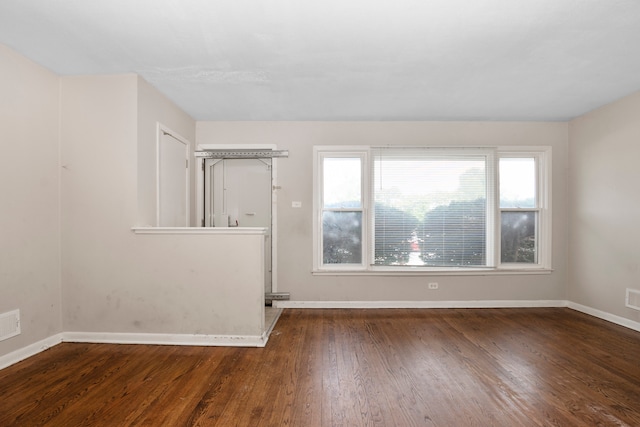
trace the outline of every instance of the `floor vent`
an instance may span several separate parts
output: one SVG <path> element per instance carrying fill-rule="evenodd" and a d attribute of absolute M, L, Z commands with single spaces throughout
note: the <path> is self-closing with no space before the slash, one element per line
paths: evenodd
<path fill-rule="evenodd" d="M 12 311 L 0 314 L 0 341 L 8 339 L 21 333 L 20 326 L 20 310 L 14 310 Z"/>
<path fill-rule="evenodd" d="M 634 309 L 640 311 L 640 290 L 633 289 L 627 288 L 626 291 L 626 307 Z"/>

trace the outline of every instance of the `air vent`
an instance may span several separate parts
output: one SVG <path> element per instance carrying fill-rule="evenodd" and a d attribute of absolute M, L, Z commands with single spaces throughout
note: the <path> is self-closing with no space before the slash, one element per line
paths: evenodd
<path fill-rule="evenodd" d="M 633 289 L 627 288 L 626 291 L 626 307 L 634 309 L 640 311 L 640 290 Z"/>
<path fill-rule="evenodd" d="M 15 310 L 13 311 L 0 314 L 0 341 L 8 339 L 21 333 L 20 326 L 20 310 Z"/>

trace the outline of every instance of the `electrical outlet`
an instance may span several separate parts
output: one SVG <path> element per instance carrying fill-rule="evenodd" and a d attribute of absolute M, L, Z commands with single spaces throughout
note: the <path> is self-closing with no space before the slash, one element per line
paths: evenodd
<path fill-rule="evenodd" d="M 439 288 L 439 284 L 436 282 L 432 282 L 428 283 L 428 288 L 431 290 L 435 290 Z"/>

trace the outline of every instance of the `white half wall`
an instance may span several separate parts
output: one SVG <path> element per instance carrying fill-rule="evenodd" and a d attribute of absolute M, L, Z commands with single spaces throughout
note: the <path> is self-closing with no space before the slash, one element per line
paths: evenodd
<path fill-rule="evenodd" d="M 228 232 L 194 233 L 188 228 L 183 235 L 178 232 L 164 234 L 163 229 L 131 231 L 120 249 L 122 255 L 111 268 L 118 271 L 112 272 L 110 280 L 87 282 L 75 291 L 82 296 L 82 305 L 69 305 L 66 311 L 69 318 L 65 324 L 65 333 L 71 337 L 83 337 L 84 341 L 96 335 L 99 342 L 111 333 L 121 341 L 131 333 L 144 338 L 150 334 L 162 336 L 176 335 L 200 344 L 222 342 L 220 336 L 235 337 L 235 341 L 242 342 L 244 337 L 261 337 L 264 332 L 264 298 L 263 291 L 265 234 L 263 229 L 237 234 L 235 229 Z"/>

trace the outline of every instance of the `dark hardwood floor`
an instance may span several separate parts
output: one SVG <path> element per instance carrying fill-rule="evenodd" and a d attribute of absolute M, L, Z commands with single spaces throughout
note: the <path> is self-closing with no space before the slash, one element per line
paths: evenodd
<path fill-rule="evenodd" d="M 265 349 L 64 343 L 0 372 L 0 426 L 127 426 L 131 425 L 172 426 L 640 426 L 640 333 L 570 310 L 571 309 L 417 309 L 351 310 L 329 309 L 284 310 Z"/>

